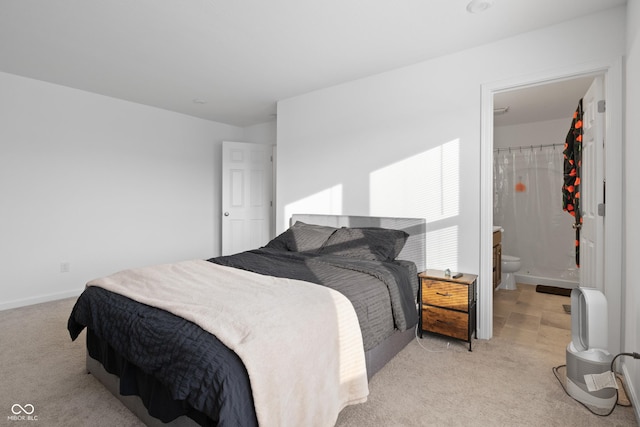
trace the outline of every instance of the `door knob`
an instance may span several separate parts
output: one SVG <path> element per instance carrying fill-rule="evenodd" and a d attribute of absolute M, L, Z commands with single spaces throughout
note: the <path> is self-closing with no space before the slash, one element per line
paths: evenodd
<path fill-rule="evenodd" d="M 224 216 L 229 216 L 229 212 L 224 212 Z"/>

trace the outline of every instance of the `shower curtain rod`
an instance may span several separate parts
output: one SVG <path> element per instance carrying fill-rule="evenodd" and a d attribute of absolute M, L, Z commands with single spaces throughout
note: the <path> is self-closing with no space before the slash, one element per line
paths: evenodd
<path fill-rule="evenodd" d="M 525 149 L 533 150 L 536 149 L 542 149 L 548 147 L 554 147 L 552 148 L 560 147 L 564 147 L 564 144 L 558 143 L 552 144 L 530 145 L 522 146 L 506 147 L 494 148 L 493 151 L 498 153 L 502 151 L 521 151 Z"/>

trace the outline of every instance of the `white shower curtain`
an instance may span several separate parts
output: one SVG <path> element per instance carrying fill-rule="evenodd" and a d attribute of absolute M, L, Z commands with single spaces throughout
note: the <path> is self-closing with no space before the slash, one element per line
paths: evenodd
<path fill-rule="evenodd" d="M 494 152 L 494 224 L 504 228 L 502 254 L 520 257 L 523 264 L 517 276 L 529 276 L 530 280 L 520 279 L 524 283 L 534 283 L 536 278 L 546 278 L 542 282 L 547 285 L 555 280 L 578 282 L 579 272 L 575 265 L 575 232 L 572 227 L 574 218 L 562 210 L 563 161 L 562 146 L 556 145 L 525 148 L 499 149 Z"/>

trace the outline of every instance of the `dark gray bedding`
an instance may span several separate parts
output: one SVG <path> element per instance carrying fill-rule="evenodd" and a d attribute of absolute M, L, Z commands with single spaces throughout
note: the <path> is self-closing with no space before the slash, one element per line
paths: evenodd
<path fill-rule="evenodd" d="M 206 415 L 212 425 L 255 425 L 256 421 L 248 378 L 244 366 L 238 357 L 213 336 L 188 321 L 159 309 L 147 306 L 98 288 L 88 287 L 79 298 L 69 318 L 68 329 L 73 340 L 86 326 L 103 346 L 110 347 L 126 363 L 130 363 L 145 374 L 154 377 L 167 391 L 170 399 L 182 401 L 188 406 Z M 330 255 L 306 254 L 262 248 L 234 255 L 210 259 L 211 262 L 274 276 L 292 278 L 328 286 L 344 294 L 353 303 L 362 330 L 365 350 L 374 347 L 397 329 L 404 330 L 414 327 L 418 318 L 415 304 L 418 286 L 416 266 L 409 262 L 393 262 L 352 259 Z M 93 355 L 89 353 L 106 367 L 113 356 L 107 351 L 95 351 Z M 180 413 L 167 415 L 165 421 L 169 420 Z"/>
<path fill-rule="evenodd" d="M 274 250 L 266 247 L 233 255 L 213 258 L 210 262 L 272 276 L 296 279 L 327 286 L 342 293 L 352 302 L 360 323 L 365 351 L 374 347 L 393 333 L 395 329 L 403 331 L 414 326 L 418 319 L 416 304 L 418 284 L 415 263 L 404 261 L 388 262 L 336 256 Z"/>
<path fill-rule="evenodd" d="M 249 380 L 246 370 L 238 356 L 214 336 L 193 323 L 163 310 L 145 305 L 98 287 L 88 287 L 75 304 L 68 322 L 68 329 L 71 337 L 74 341 L 83 329 L 87 328 L 87 349 L 90 356 L 101 363 L 108 372 L 120 377 L 120 395 L 141 395 L 151 415 L 167 423 L 181 415 L 192 416 L 204 425 L 236 426 L 257 426 L 257 422 Z M 198 417 L 199 412 L 207 417 Z"/>

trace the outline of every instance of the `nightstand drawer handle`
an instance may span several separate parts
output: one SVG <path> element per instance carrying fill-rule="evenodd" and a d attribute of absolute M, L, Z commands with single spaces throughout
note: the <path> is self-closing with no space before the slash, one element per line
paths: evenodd
<path fill-rule="evenodd" d="M 441 323 L 447 325 L 452 325 L 455 323 L 451 322 L 448 322 L 443 320 L 437 319 L 436 320 L 437 323 Z"/>
<path fill-rule="evenodd" d="M 453 295 L 447 292 L 447 293 L 436 292 L 437 295 L 439 295 L 447 297 L 449 297 Z"/>

